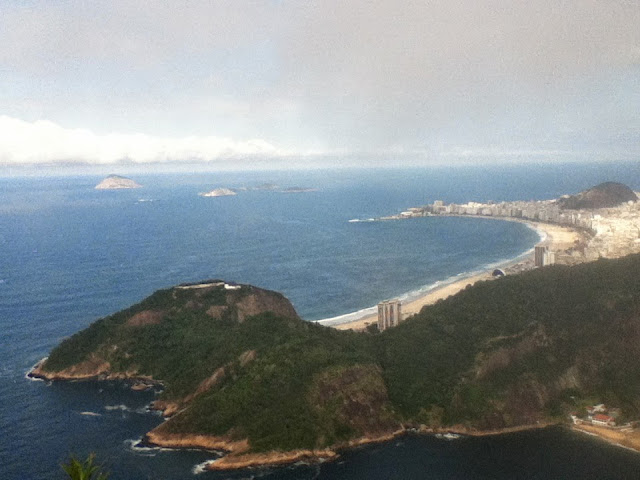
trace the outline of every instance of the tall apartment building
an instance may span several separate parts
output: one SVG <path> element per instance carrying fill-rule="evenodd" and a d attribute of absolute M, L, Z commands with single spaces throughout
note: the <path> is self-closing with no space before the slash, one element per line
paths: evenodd
<path fill-rule="evenodd" d="M 398 299 L 386 301 L 378 303 L 378 326 L 380 332 L 390 327 L 397 326 L 402 320 L 401 303 Z"/>
<path fill-rule="evenodd" d="M 534 263 L 535 267 L 540 267 L 555 264 L 555 252 L 549 250 L 548 246 L 537 245 L 535 248 L 534 259 Z"/>
<path fill-rule="evenodd" d="M 545 254 L 548 250 L 548 246 L 543 246 L 537 245 L 535 246 L 534 257 L 534 263 L 535 267 L 540 267 L 544 266 L 544 258 Z"/>
<path fill-rule="evenodd" d="M 545 254 L 543 258 L 543 263 L 546 267 L 546 265 L 551 265 L 555 264 L 555 252 L 548 250 Z"/>

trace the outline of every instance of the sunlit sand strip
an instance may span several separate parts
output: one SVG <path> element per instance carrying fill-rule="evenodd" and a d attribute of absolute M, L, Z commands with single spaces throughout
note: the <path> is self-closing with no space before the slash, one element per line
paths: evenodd
<path fill-rule="evenodd" d="M 425 306 L 430 305 L 454 295 L 467 287 L 480 281 L 492 279 L 493 267 L 482 272 L 470 275 L 452 283 L 437 287 L 417 298 L 402 305 L 402 311 L 405 318 L 417 313 Z M 581 234 L 574 229 L 558 225 L 504 218 L 495 218 L 495 220 L 516 221 L 523 223 L 536 230 L 540 237 L 540 243 L 548 246 L 552 251 L 562 251 L 572 247 L 581 238 Z M 363 330 L 369 325 L 377 322 L 377 312 L 358 319 L 338 324 L 327 324 L 337 329 L 346 330 Z M 501 263 L 500 268 L 512 267 L 519 265 L 525 269 L 533 268 L 532 255 L 526 255 Z"/>

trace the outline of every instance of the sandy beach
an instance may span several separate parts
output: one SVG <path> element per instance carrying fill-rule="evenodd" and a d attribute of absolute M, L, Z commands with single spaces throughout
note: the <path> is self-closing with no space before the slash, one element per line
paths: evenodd
<path fill-rule="evenodd" d="M 572 425 L 572 429 L 578 431 L 591 435 L 596 436 L 612 444 L 628 448 L 636 451 L 640 451 L 640 431 L 631 428 L 622 430 L 618 429 L 613 429 L 605 427 L 601 427 L 585 424 L 579 425 Z"/>
<path fill-rule="evenodd" d="M 477 273 L 426 292 L 423 296 L 402 304 L 403 317 L 406 318 L 419 312 L 423 307 L 454 295 L 468 286 L 480 281 L 491 280 L 494 268 Z M 512 218 L 495 218 L 495 220 L 510 221 L 519 221 L 526 224 L 537 231 L 541 238 L 540 244 L 548 246 L 552 251 L 561 252 L 573 247 L 583 238 L 583 233 L 573 228 L 552 224 L 517 220 Z M 508 274 L 516 273 L 533 268 L 533 251 L 531 253 L 502 263 L 499 267 Z M 363 330 L 369 325 L 377 322 L 377 313 L 355 320 L 337 324 L 330 322 L 319 321 L 328 326 L 343 330 Z"/>

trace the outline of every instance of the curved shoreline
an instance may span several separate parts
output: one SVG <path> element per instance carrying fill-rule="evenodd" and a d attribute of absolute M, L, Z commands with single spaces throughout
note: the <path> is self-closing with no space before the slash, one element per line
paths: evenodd
<path fill-rule="evenodd" d="M 612 429 L 610 428 L 584 424 L 582 425 L 575 424 L 571 426 L 571 430 L 595 437 L 612 445 L 630 450 L 640 454 L 640 433 L 634 430 L 627 431 Z"/>
<path fill-rule="evenodd" d="M 524 224 L 538 234 L 539 239 L 531 248 L 512 258 L 485 265 L 479 269 L 469 272 L 464 272 L 433 283 L 422 292 L 414 296 L 410 292 L 400 297 L 404 297 L 402 308 L 405 318 L 418 313 L 425 305 L 430 305 L 455 294 L 467 287 L 480 281 L 492 279 L 491 272 L 498 268 L 514 273 L 534 268 L 532 256 L 535 245 L 543 244 L 555 251 L 562 251 L 571 247 L 583 236 L 577 229 L 554 224 L 530 221 L 508 217 L 472 217 L 475 218 L 484 218 L 492 220 L 516 222 Z M 344 315 L 317 321 L 317 323 L 339 329 L 363 330 L 369 325 L 377 322 L 377 310 L 375 306 Z M 368 312 L 356 319 L 348 319 L 348 317 L 361 312 Z"/>

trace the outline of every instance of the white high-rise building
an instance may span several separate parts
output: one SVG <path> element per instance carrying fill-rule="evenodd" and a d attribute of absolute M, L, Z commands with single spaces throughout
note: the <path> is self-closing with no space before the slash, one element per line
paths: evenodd
<path fill-rule="evenodd" d="M 385 301 L 378 303 L 378 327 L 381 332 L 390 327 L 397 326 L 402 321 L 401 304 L 399 300 L 395 299 L 393 300 Z"/>

